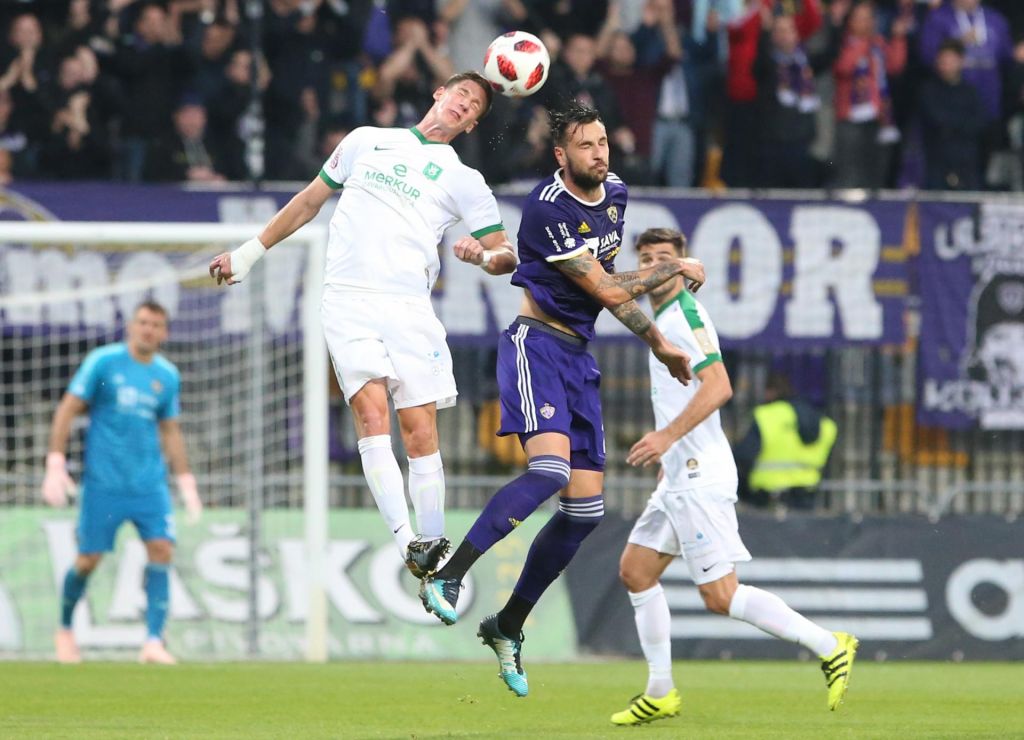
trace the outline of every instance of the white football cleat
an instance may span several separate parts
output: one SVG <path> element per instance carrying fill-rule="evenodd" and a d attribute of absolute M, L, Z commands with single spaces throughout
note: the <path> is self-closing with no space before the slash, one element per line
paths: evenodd
<path fill-rule="evenodd" d="M 60 628 L 54 635 L 54 641 L 56 657 L 57 661 L 62 664 L 77 664 L 83 662 L 77 645 L 72 630 L 64 628 Z"/>
<path fill-rule="evenodd" d="M 167 650 L 162 640 L 150 639 L 144 643 L 139 655 L 139 662 L 143 664 L 177 665 L 177 660 Z"/>

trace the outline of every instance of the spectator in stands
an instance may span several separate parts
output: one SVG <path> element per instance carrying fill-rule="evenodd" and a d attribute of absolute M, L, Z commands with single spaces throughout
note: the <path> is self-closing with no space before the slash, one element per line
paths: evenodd
<path fill-rule="evenodd" d="M 265 174 L 268 179 L 305 179 L 308 173 L 298 171 L 295 132 L 308 122 L 310 109 L 304 102 L 309 96 L 306 90 L 316 91 L 319 84 L 322 52 L 315 44 L 318 18 L 316 8 L 319 2 L 303 2 L 299 0 L 270 0 L 265 20 L 264 53 L 271 72 L 270 81 L 264 96 L 263 110 L 266 126 Z"/>
<path fill-rule="evenodd" d="M 206 105 L 210 105 L 221 92 L 226 82 L 226 68 L 230 60 L 236 39 L 236 28 L 224 20 L 218 19 L 206 26 L 202 34 L 194 88 L 202 98 Z"/>
<path fill-rule="evenodd" d="M 980 183 L 984 183 L 984 173 L 990 154 L 1003 145 L 1006 136 L 1002 112 L 1002 69 L 1011 62 L 1012 44 L 1009 28 L 1005 18 L 998 12 L 982 5 L 981 0 L 952 0 L 933 10 L 927 18 L 920 34 L 920 54 L 926 65 L 934 66 L 941 43 L 948 38 L 959 39 L 965 48 L 964 80 L 975 87 L 984 106 L 986 127 L 983 133 L 981 155 L 979 159 Z"/>
<path fill-rule="evenodd" d="M 24 133 L 28 138 L 20 156 L 27 175 L 35 171 L 39 139 L 48 127 L 48 114 L 42 98 L 42 92 L 49 84 L 50 76 L 43 46 L 44 39 L 41 24 L 34 14 L 24 13 L 12 19 L 8 34 L 8 47 L 0 56 L 0 91 L 10 91 L 12 108 L 9 125 L 15 130 Z"/>
<path fill-rule="evenodd" d="M 694 165 L 695 137 L 691 126 L 686 82 L 683 78 L 677 96 L 672 97 L 675 87 L 663 86 L 663 80 L 670 73 L 683 77 L 682 64 L 683 50 L 671 0 L 646 0 L 640 25 L 631 36 L 621 29 L 620 0 L 611 0 L 607 21 L 598 38 L 599 71 L 614 92 L 626 124 L 636 135 L 636 155 L 650 161 L 650 169 L 663 184 L 688 188 L 692 183 Z M 645 48 L 651 61 L 642 65 L 637 62 L 637 47 Z M 664 88 L 670 92 L 661 95 L 665 110 L 659 108 L 659 96 Z M 652 138 L 655 144 L 652 154 Z"/>
<path fill-rule="evenodd" d="M 453 73 L 450 59 L 431 42 L 428 26 L 420 19 L 413 16 L 408 16 L 398 21 L 394 35 L 395 50 L 380 64 L 378 81 L 373 93 L 378 102 L 393 101 L 395 110 L 394 127 L 412 127 L 422 118 L 422 111 L 433 103 L 432 93 Z"/>
<path fill-rule="evenodd" d="M 0 186 L 8 186 L 13 180 L 13 159 L 10 152 L 6 149 L 0 140 Z"/>
<path fill-rule="evenodd" d="M 834 184 L 837 188 L 883 188 L 889 169 L 893 145 L 901 136 L 895 124 L 889 87 L 890 76 L 899 74 L 906 64 L 907 50 L 905 37 L 908 27 L 906 19 L 900 18 L 893 22 L 890 41 L 877 32 L 874 6 L 870 0 L 857 0 L 849 14 L 839 56 L 834 66 L 836 85 L 835 101 L 836 113 L 835 165 Z"/>
<path fill-rule="evenodd" d="M 44 93 L 51 111 L 50 122 L 47 133 L 42 141 L 39 157 L 39 169 L 41 174 L 57 180 L 80 179 L 108 180 L 111 173 L 111 146 L 104 122 L 93 99 L 90 75 L 94 74 L 76 53 L 62 59 L 59 64 L 57 77 L 52 89 Z"/>
<path fill-rule="evenodd" d="M 733 449 L 739 473 L 741 498 L 757 506 L 765 506 L 777 502 L 789 507 L 802 509 L 813 508 L 815 494 L 837 436 L 837 424 L 806 401 L 795 396 L 788 378 L 783 374 L 774 372 L 769 376 L 764 393 L 765 402 L 753 410 L 753 421 L 747 434 Z"/>
<path fill-rule="evenodd" d="M 1021 174 L 1013 189 L 1021 190 L 1024 185 L 1021 181 L 1024 177 L 1024 122 L 1024 40 L 1020 40 L 1014 45 L 1013 61 L 1008 71 L 1006 85 L 1009 110 L 1008 113 L 1014 117 L 1015 129 L 1015 140 L 1012 142 L 1019 158 L 1018 170 Z"/>
<path fill-rule="evenodd" d="M 809 150 L 816 136 L 817 112 L 820 106 L 815 77 L 835 61 L 841 37 L 842 16 L 830 12 L 826 29 L 827 39 L 815 53 L 808 53 L 800 42 L 794 17 L 786 15 L 775 15 L 762 6 L 763 30 L 754 67 L 758 96 L 758 116 L 760 135 L 758 146 L 760 170 L 757 184 L 766 188 L 811 188 L 819 185 L 818 164 Z"/>
<path fill-rule="evenodd" d="M 29 142 L 27 134 L 12 123 L 13 106 L 10 91 L 0 89 L 0 151 L 2 151 L 5 165 L 3 171 L 8 178 L 12 177 L 15 171 L 20 169 L 18 162 L 19 156 L 23 155 L 27 150 Z"/>
<path fill-rule="evenodd" d="M 518 2 L 512 4 L 511 12 L 507 0 L 438 0 L 439 19 L 447 25 L 447 47 L 452 67 L 457 70 L 481 69 L 485 46 L 507 28 L 519 28 L 526 15 L 526 9 Z M 497 100 L 489 113 L 480 123 L 476 135 L 457 138 L 452 144 L 465 164 L 481 172 L 489 183 L 496 180 L 487 150 L 497 141 L 505 138 L 516 123 L 517 106 L 505 100 Z"/>
<path fill-rule="evenodd" d="M 174 132 L 154 147 L 147 162 L 146 181 L 197 182 L 220 182 L 225 180 L 218 154 L 210 148 L 206 130 L 207 118 L 205 109 L 197 99 L 187 99 L 173 113 Z"/>
<path fill-rule="evenodd" d="M 576 35 L 596 37 L 605 21 L 608 14 L 608 0 L 522 0 L 527 11 L 529 22 L 539 29 L 538 35 L 546 41 L 551 34 L 565 41 Z"/>
<path fill-rule="evenodd" d="M 629 161 L 635 160 L 636 146 L 636 135 L 625 123 L 613 90 L 595 68 L 597 60 L 596 38 L 580 34 L 574 34 L 566 39 L 560 59 L 552 64 L 548 80 L 540 93 L 544 104 L 549 110 L 559 108 L 565 101 L 576 100 L 599 111 L 606 126 L 613 151 L 612 159 L 616 164 L 616 172 L 628 182 L 632 182 Z"/>
<path fill-rule="evenodd" d="M 822 21 L 820 0 L 746 0 L 745 12 L 734 19 L 728 26 L 729 49 L 726 84 L 726 102 L 724 114 L 724 144 L 722 177 L 730 187 L 750 187 L 756 184 L 759 159 L 757 149 L 759 123 L 757 119 L 757 85 L 753 70 L 762 25 L 761 8 L 766 7 L 774 14 L 793 14 L 800 40 L 805 42 L 820 26 Z"/>
<path fill-rule="evenodd" d="M 212 150 L 218 153 L 222 172 L 229 180 L 245 180 L 249 174 L 245 161 L 246 146 L 245 141 L 255 128 L 251 107 L 252 99 L 252 53 L 245 49 L 238 49 L 230 54 L 221 85 L 213 95 L 203 97 L 207 115 L 207 139 Z M 266 91 L 271 77 L 267 64 L 261 60 L 259 67 L 259 89 Z"/>
<path fill-rule="evenodd" d="M 925 82 L 921 91 L 919 107 L 925 148 L 926 172 L 925 188 L 935 190 L 976 190 L 980 188 L 979 139 L 985 126 L 986 112 L 975 88 L 963 79 L 965 49 L 958 39 L 947 39 L 941 44 L 935 59 L 935 77 Z"/>
<path fill-rule="evenodd" d="M 174 19 L 158 4 L 146 4 L 141 7 L 135 20 L 133 33 L 124 39 L 113 60 L 115 75 L 121 82 L 126 103 L 122 113 L 122 135 L 116 165 L 118 179 L 138 183 L 147 169 L 147 155 L 152 142 L 160 141 L 170 136 L 173 101 L 178 100 L 193 74 L 193 67 L 180 42 L 180 31 Z"/>

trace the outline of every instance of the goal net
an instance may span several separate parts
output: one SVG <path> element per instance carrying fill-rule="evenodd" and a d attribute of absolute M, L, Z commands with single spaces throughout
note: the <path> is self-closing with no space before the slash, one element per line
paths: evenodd
<path fill-rule="evenodd" d="M 179 527 L 170 627 L 183 654 L 211 658 L 259 654 L 274 635 L 260 628 L 265 615 L 283 610 L 308 624 L 304 644 L 291 647 L 316 660 L 324 655 L 322 556 L 326 531 L 327 358 L 319 325 L 319 290 L 326 233 L 322 226 L 309 226 L 269 252 L 245 282 L 228 288 L 211 281 L 206 266 L 214 255 L 233 248 L 257 231 L 253 225 L 160 223 L 4 223 L 0 230 L 0 563 L 0 654 L 29 655 L 49 651 L 62 576 L 75 554 L 74 512 L 43 509 L 40 494 L 51 419 L 72 375 L 92 348 L 124 339 L 124 327 L 139 302 L 150 297 L 168 309 L 170 334 L 161 351 L 181 371 L 181 422 L 189 458 L 207 511 L 200 528 Z M 138 646 L 143 631 L 142 545 L 125 527 L 114 557 L 90 581 L 88 598 L 75 612 L 75 629 L 82 647 L 115 650 Z M 268 574 L 261 566 L 263 540 L 271 526 L 281 529 L 272 540 L 295 565 L 304 583 Z M 69 470 L 76 481 L 80 478 L 85 419 L 78 419 L 68 447 Z M 269 507 L 286 514 L 263 517 Z"/>

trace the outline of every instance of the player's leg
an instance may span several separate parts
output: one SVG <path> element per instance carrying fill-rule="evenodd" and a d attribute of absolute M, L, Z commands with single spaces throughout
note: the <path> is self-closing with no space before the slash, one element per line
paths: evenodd
<path fill-rule="evenodd" d="M 59 663 L 81 663 L 81 656 L 72 632 L 72 617 L 75 608 L 85 591 L 89 577 L 98 565 L 102 557 L 102 553 L 79 553 L 72 565 L 68 568 L 63 581 L 61 605 L 61 625 L 54 637 L 56 657 Z"/>
<path fill-rule="evenodd" d="M 81 659 L 72 629 L 72 621 L 74 609 L 86 590 L 88 578 L 101 561 L 103 553 L 112 551 L 117 530 L 127 516 L 119 497 L 83 486 L 81 493 L 79 516 L 76 532 L 79 554 L 64 576 L 61 604 L 61 625 L 54 637 L 57 660 L 62 663 L 78 663 Z"/>
<path fill-rule="evenodd" d="M 435 402 L 422 405 L 398 409 L 399 426 L 408 456 L 409 470 L 409 493 L 415 510 L 417 522 L 417 537 L 409 543 L 406 558 L 406 565 L 416 577 L 421 578 L 433 573 L 450 547 L 450 543 L 444 536 L 445 479 L 439 447 L 436 418 L 437 410 Z"/>
<path fill-rule="evenodd" d="M 353 416 L 364 475 L 379 510 L 403 558 L 413 537 L 405 495 L 404 480 L 392 447 L 387 385 L 383 378 L 367 381 L 349 400 Z"/>
<path fill-rule="evenodd" d="M 573 558 L 585 538 L 596 528 L 603 516 L 603 471 L 573 468 L 565 494 L 559 498 L 559 508 L 534 539 L 519 579 L 507 603 L 497 614 L 482 621 L 478 634 L 497 655 L 500 668 L 500 677 L 517 696 L 525 696 L 528 692 L 527 674 L 522 666 L 521 657 L 525 621 L 543 593 L 557 578 Z M 531 452 L 530 439 L 527 443 L 527 453 Z"/>
<path fill-rule="evenodd" d="M 382 323 L 395 308 L 391 302 L 383 303 L 366 294 L 350 294 L 328 287 L 324 291 L 321 309 L 324 334 L 338 383 L 352 411 L 364 475 L 378 508 L 403 558 L 409 542 L 413 539 L 405 496 L 404 481 L 393 451 L 390 433 L 389 394 L 388 380 L 394 381 L 399 375 L 385 345 L 381 332 Z"/>
<path fill-rule="evenodd" d="M 562 382 L 563 369 L 555 359 L 562 350 L 558 346 L 560 340 L 541 332 L 530 333 L 527 327 L 514 323 L 500 338 L 498 347 L 497 372 L 502 420 L 499 435 L 517 434 L 524 443 L 529 460 L 527 470 L 500 489 L 487 504 L 451 558 L 434 577 L 424 580 L 420 593 L 425 608 L 447 624 L 453 624 L 456 619 L 455 604 L 462 579 L 479 557 L 508 534 L 549 498 L 567 485 L 569 480 L 570 423 L 569 408 Z M 535 399 L 545 399 L 545 405 L 539 409 Z M 553 412 L 544 415 L 549 404 Z"/>
<path fill-rule="evenodd" d="M 177 661 L 165 648 L 164 633 L 170 602 L 170 572 L 176 537 L 175 519 L 169 491 L 165 487 L 150 496 L 133 498 L 131 518 L 147 551 L 147 562 L 144 573 L 143 587 L 146 597 L 146 615 L 147 635 L 139 655 L 140 662 L 173 665 Z"/>
<path fill-rule="evenodd" d="M 662 513 L 649 507 L 634 528 L 620 560 L 620 578 L 627 589 L 634 612 L 634 619 L 643 652 L 649 668 L 647 685 L 644 692 L 632 698 L 626 709 L 612 714 L 611 721 L 619 726 L 641 724 L 678 715 L 681 705 L 681 698 L 674 685 L 672 674 L 670 610 L 659 579 L 664 570 L 676 556 L 634 542 L 640 540 L 653 542 L 666 541 L 665 549 L 673 549 L 675 538 L 670 525 Z"/>
<path fill-rule="evenodd" d="M 528 439 L 525 444 L 529 461 L 527 470 L 504 486 L 490 499 L 449 561 L 432 577 L 424 580 L 420 594 L 426 609 L 448 624 L 453 624 L 456 619 L 455 607 L 462 579 L 472 566 L 485 552 L 515 529 L 545 501 L 569 483 L 569 438 L 562 433 L 540 433 Z"/>
<path fill-rule="evenodd" d="M 169 578 L 175 543 L 169 539 L 146 539 L 144 543 L 147 551 L 147 564 L 145 568 L 143 584 L 147 602 L 146 613 L 147 636 L 139 655 L 140 662 L 174 665 L 177 660 L 167 651 L 163 635 L 169 608 L 170 595 Z"/>
<path fill-rule="evenodd" d="M 831 632 L 808 619 L 790 607 L 777 595 L 763 589 L 739 583 L 735 572 L 700 587 L 701 595 L 708 609 L 748 623 L 775 637 L 802 645 L 820 657 L 829 693 L 828 706 L 834 711 L 843 699 L 858 644 L 857 639 L 848 633 Z"/>
<path fill-rule="evenodd" d="M 727 498 L 706 493 L 702 495 L 683 496 L 667 502 L 684 512 L 676 517 L 686 525 L 681 537 L 684 556 L 691 575 L 708 610 L 748 623 L 775 637 L 800 644 L 821 657 L 829 689 L 829 708 L 835 709 L 844 694 L 857 644 L 856 639 L 844 633 L 833 633 L 816 624 L 791 608 L 778 596 L 768 591 L 739 583 L 733 563 L 751 558 L 740 538 L 733 502 Z"/>

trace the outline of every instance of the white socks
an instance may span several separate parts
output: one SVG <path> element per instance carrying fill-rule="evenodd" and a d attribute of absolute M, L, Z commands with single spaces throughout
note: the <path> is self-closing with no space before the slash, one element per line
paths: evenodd
<path fill-rule="evenodd" d="M 444 532 L 444 516 L 445 482 L 441 456 L 439 451 L 429 455 L 417 458 L 408 458 L 409 468 L 409 493 L 415 510 L 419 533 L 424 540 L 440 539 Z"/>
<path fill-rule="evenodd" d="M 817 656 L 827 656 L 836 649 L 837 641 L 833 634 L 812 622 L 791 608 L 777 595 L 758 588 L 740 584 L 737 589 L 729 605 L 729 617 L 746 622 L 769 634 L 788 641 L 795 642 L 813 651 Z"/>
<path fill-rule="evenodd" d="M 364 474 L 378 508 L 394 538 L 404 561 L 406 550 L 414 535 L 410 526 L 402 473 L 393 452 L 390 434 L 361 438 L 358 443 Z"/>
<path fill-rule="evenodd" d="M 662 587 L 660 583 L 647 590 L 637 593 L 629 592 L 629 597 L 634 609 L 636 626 L 642 649 L 649 666 L 649 677 L 645 693 L 654 698 L 664 697 L 673 689 L 670 622 L 670 610 Z"/>

